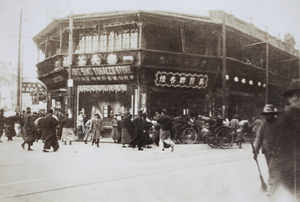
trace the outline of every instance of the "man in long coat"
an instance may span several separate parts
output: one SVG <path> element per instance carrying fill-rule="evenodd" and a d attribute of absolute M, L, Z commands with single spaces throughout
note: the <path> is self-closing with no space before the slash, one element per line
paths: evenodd
<path fill-rule="evenodd" d="M 130 143 L 130 144 L 134 149 L 137 145 L 138 149 L 139 150 L 143 151 L 142 146 L 144 138 L 143 136 L 144 134 L 143 120 L 142 115 L 143 114 L 142 110 L 140 110 L 138 111 L 138 115 L 134 120 L 134 132 L 135 136 L 131 142 Z"/>
<path fill-rule="evenodd" d="M 25 144 L 28 144 L 28 151 L 32 151 L 31 147 L 36 138 L 35 133 L 35 129 L 34 118 L 31 114 L 31 110 L 30 107 L 27 107 L 25 116 L 23 118 L 23 125 L 22 123 L 23 131 L 22 136 L 24 141 L 21 145 L 24 150 L 25 148 Z"/>
<path fill-rule="evenodd" d="M 44 130 L 45 142 L 43 151 L 45 152 L 49 152 L 49 150 L 52 146 L 54 150 L 54 152 L 58 150 L 59 146 L 56 134 L 56 128 L 58 124 L 59 123 L 57 119 L 53 117 L 53 110 L 51 109 L 49 109 L 48 114 L 44 120 Z"/>
<path fill-rule="evenodd" d="M 133 133 L 134 135 L 133 128 L 131 119 L 131 115 L 128 111 L 125 116 L 123 118 L 120 125 L 121 125 L 121 143 L 123 144 L 122 147 L 124 148 L 126 147 L 125 144 L 130 144 L 130 143 L 133 138 L 132 139 Z"/>
<path fill-rule="evenodd" d="M 275 109 L 273 105 L 271 104 L 267 104 L 264 108 L 262 113 L 260 113 L 264 116 L 265 120 L 262 121 L 262 124 L 255 140 L 254 149 L 254 159 L 256 159 L 260 149 L 261 147 L 262 152 L 265 156 L 269 172 L 268 189 L 268 195 L 272 194 L 275 188 L 274 186 L 275 182 L 274 181 L 278 174 L 278 172 L 275 167 L 274 169 L 273 162 L 277 160 L 274 157 L 273 153 L 274 147 L 274 143 L 276 132 L 276 127 L 277 119 L 276 115 L 279 114 Z"/>
<path fill-rule="evenodd" d="M 278 170 L 280 174 L 276 181 L 280 187 L 285 188 L 298 202 L 300 199 L 300 134 L 300 79 L 291 81 L 288 90 L 284 92 L 284 96 L 288 102 L 290 107 L 288 111 L 279 119 L 276 131 L 277 132 L 276 145 L 277 151 L 276 149 L 274 153 L 277 160 L 275 163 L 275 166 Z M 276 198 L 276 192 L 275 195 Z"/>

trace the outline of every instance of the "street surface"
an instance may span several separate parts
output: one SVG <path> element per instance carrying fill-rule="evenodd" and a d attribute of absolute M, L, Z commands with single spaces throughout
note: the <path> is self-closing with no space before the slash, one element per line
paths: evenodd
<path fill-rule="evenodd" d="M 0 202 L 16 201 L 29 202 L 41 201 L 45 202 L 68 201 L 76 202 L 80 201 L 125 202 L 138 202 L 142 201 L 149 202 L 216 201 L 228 202 L 255 201 L 260 202 L 269 201 L 268 197 L 262 192 L 258 169 L 252 155 L 251 145 L 246 142 L 241 150 L 235 145 L 231 148 L 226 150 L 210 148 L 207 144 L 176 145 L 173 153 L 168 149 L 163 153 L 159 153 L 159 148 L 152 144 L 152 148 L 146 148 L 142 151 L 130 148 L 122 148 L 121 144 L 108 143 L 101 139 L 99 149 L 95 146 L 87 145 L 82 142 L 75 142 L 71 145 L 64 145 L 60 142 L 60 149 L 56 152 L 42 153 L 43 144 L 41 141 L 33 145 L 34 152 L 21 149 L 22 137 L 14 137 L 13 141 L 7 142 L 6 137 L 1 137 L 3 143 L 0 143 Z M 268 178 L 267 169 L 264 157 L 260 154 L 258 159 L 266 184 Z"/>

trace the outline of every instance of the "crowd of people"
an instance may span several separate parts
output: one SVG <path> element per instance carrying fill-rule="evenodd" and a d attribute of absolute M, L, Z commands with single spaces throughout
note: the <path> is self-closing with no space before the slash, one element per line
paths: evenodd
<path fill-rule="evenodd" d="M 279 113 L 272 104 L 266 104 L 259 116 L 254 117 L 250 120 L 244 116 L 234 115 L 230 121 L 224 119 L 217 113 L 208 119 L 209 123 L 217 126 L 222 125 L 227 125 L 237 134 L 236 141 L 240 149 L 247 133 L 253 145 L 253 152 L 254 158 L 256 161 L 260 150 L 264 154 L 269 173 L 268 189 L 267 194 L 275 198 L 281 190 L 285 190 L 298 201 L 300 200 L 300 90 L 300 80 L 293 80 L 290 84 L 289 88 L 284 93 L 284 97 L 287 101 L 289 105 L 289 109 L 285 112 Z M 45 114 L 32 113 L 29 106 L 23 114 L 15 112 L 5 113 L 3 109 L 0 109 L 0 142 L 4 130 L 8 141 L 12 141 L 14 136 L 22 136 L 24 141 L 21 145 L 22 148 L 32 151 L 31 147 L 35 141 L 42 140 L 44 144 L 43 151 L 48 153 L 52 147 L 54 152 L 59 149 L 59 138 L 65 144 L 69 143 L 71 145 L 77 138 L 74 133 L 74 125 L 73 118 L 67 114 L 63 117 L 56 117 L 51 109 Z M 173 153 L 176 140 L 178 134 L 174 130 L 177 121 L 169 116 L 166 109 L 162 109 L 161 113 L 156 112 L 152 120 L 148 118 L 146 113 L 140 110 L 135 118 L 128 112 L 122 115 L 116 112 L 111 124 L 112 128 L 111 137 L 115 143 L 121 144 L 123 148 L 129 147 L 138 149 L 138 151 L 143 151 L 143 148 L 151 148 L 150 144 L 155 144 L 160 147 L 160 152 L 164 152 L 166 148 L 170 148 Z M 103 129 L 103 124 L 99 114 L 94 114 L 90 119 L 85 122 L 81 112 L 77 118 L 77 133 L 81 133 L 85 144 L 91 143 L 99 147 Z M 195 130 L 201 131 L 205 124 L 196 116 L 193 121 L 198 124 Z M 150 138 L 150 129 L 154 129 L 154 136 Z"/>

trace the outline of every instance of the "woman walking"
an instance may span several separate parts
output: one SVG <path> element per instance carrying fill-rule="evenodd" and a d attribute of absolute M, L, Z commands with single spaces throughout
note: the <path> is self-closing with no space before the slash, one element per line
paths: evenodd
<path fill-rule="evenodd" d="M 97 115 L 96 113 L 94 121 L 93 119 L 92 122 L 92 127 L 91 127 L 93 139 L 92 144 L 93 147 L 94 142 L 99 148 L 99 143 L 101 134 L 102 126 L 102 122 L 98 113 Z"/>

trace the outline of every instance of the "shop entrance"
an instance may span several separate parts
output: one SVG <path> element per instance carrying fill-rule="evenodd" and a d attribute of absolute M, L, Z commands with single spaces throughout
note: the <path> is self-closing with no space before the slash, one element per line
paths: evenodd
<path fill-rule="evenodd" d="M 124 92 L 117 92 L 119 93 L 111 92 L 80 92 L 79 97 L 78 112 L 83 111 L 85 115 L 85 122 L 91 118 L 92 114 L 99 114 L 103 122 L 104 130 L 104 136 L 109 136 L 111 129 L 112 128 L 111 123 L 113 116 L 117 113 L 123 113 L 130 108 L 131 101 L 131 97 Z"/>
<path fill-rule="evenodd" d="M 174 117 L 183 115 L 188 114 L 192 116 L 205 114 L 205 94 L 201 93 L 190 92 L 159 92 L 155 91 L 151 93 L 150 98 L 150 116 L 154 116 L 155 112 L 159 112 L 160 113 L 163 108 L 167 109 L 169 115 L 173 116 Z"/>

